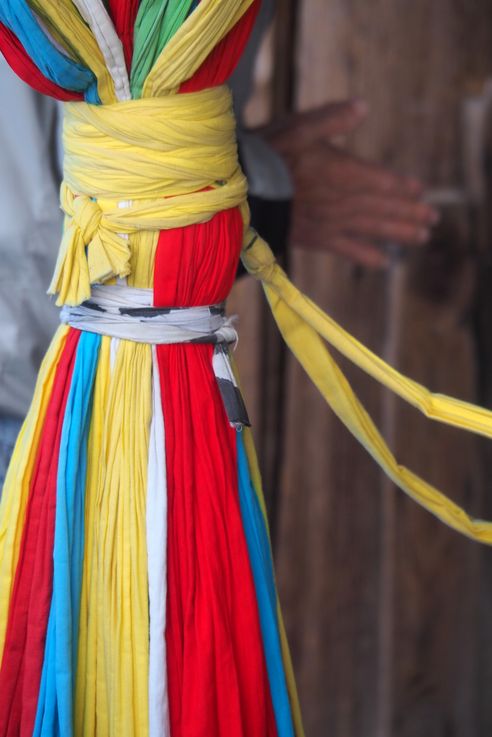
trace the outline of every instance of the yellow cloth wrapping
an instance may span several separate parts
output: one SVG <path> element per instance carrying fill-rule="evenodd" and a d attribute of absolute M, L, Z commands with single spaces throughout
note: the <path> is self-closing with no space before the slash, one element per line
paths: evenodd
<path fill-rule="evenodd" d="M 218 211 L 241 205 L 246 200 L 247 182 L 238 164 L 231 94 L 227 88 L 221 87 L 200 92 L 159 99 L 132 101 L 105 106 L 94 106 L 83 103 L 67 103 L 64 126 L 65 163 L 61 197 L 62 206 L 68 217 L 54 275 L 49 292 L 58 294 L 57 304 L 79 304 L 90 297 L 90 285 L 128 274 L 131 255 L 128 241 L 123 237 L 138 231 L 157 231 L 207 221 Z M 128 207 L 120 207 L 122 201 L 128 202 Z"/>

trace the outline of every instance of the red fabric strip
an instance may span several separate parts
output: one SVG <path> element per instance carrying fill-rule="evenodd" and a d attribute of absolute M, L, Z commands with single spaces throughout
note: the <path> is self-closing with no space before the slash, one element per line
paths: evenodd
<path fill-rule="evenodd" d="M 115 25 L 116 31 L 122 42 L 128 71 L 130 71 L 132 62 L 133 50 L 134 27 L 139 5 L 139 0 L 109 0 L 110 13 Z"/>
<path fill-rule="evenodd" d="M 166 432 L 166 459 L 168 474 L 168 601 L 166 634 L 171 734 L 176 737 L 273 737 L 277 736 L 258 614 L 258 607 L 239 504 L 235 435 L 228 422 L 212 367 L 212 347 L 192 345 L 159 346 L 157 350 Z M 156 306 L 205 305 L 223 301 L 233 286 L 242 243 L 243 223 L 238 209 L 220 212 L 207 223 L 161 232 L 158 243 L 154 276 L 154 299 Z M 190 92 L 224 83 L 233 70 L 245 46 L 261 2 L 257 0 L 181 91 Z"/>
<path fill-rule="evenodd" d="M 5 644 L 0 673 L 0 736 L 5 737 L 31 737 L 34 725 L 43 660 L 47 624 L 52 594 L 54 528 L 55 520 L 58 461 L 61 434 L 80 332 L 72 329 L 68 334 L 56 374 L 39 445 L 26 513 L 23 535 L 10 605 Z"/>
<path fill-rule="evenodd" d="M 212 367 L 212 347 L 205 345 L 172 345 L 157 347 L 166 435 L 166 455 L 168 488 L 168 595 L 166 636 L 171 732 L 173 737 L 275 737 L 277 733 L 271 700 L 253 579 L 239 505 L 235 433 L 229 426 Z M 162 232 L 159 240 L 155 271 L 155 304 L 163 306 L 211 304 L 223 300 L 231 289 L 235 276 L 242 239 L 243 224 L 239 212 L 235 208 L 218 214 L 208 223 Z"/>
<path fill-rule="evenodd" d="M 255 590 L 239 504 L 235 432 L 229 426 L 212 367 L 212 346 L 172 345 L 157 348 L 166 436 L 166 455 L 168 486 L 168 581 L 166 638 L 171 737 L 277 737 L 263 647 Z M 154 304 L 161 306 L 210 305 L 224 300 L 233 286 L 242 243 L 243 223 L 238 209 L 220 212 L 207 223 L 162 232 L 159 237 L 154 274 Z M 191 80 L 182 85 L 181 92 L 189 92 L 224 83 L 233 70 L 245 46 L 261 2 L 256 0 L 244 17 L 213 52 Z"/>
<path fill-rule="evenodd" d="M 255 0 L 241 19 L 211 53 L 202 65 L 191 78 L 182 84 L 179 92 L 190 92 L 224 84 L 234 70 L 242 54 L 253 27 L 261 5 L 261 0 Z"/>
<path fill-rule="evenodd" d="M 77 93 L 68 91 L 48 80 L 41 72 L 28 55 L 17 37 L 4 25 L 0 22 L 0 50 L 7 62 L 18 76 L 26 83 L 39 92 L 63 101 L 83 100 L 83 96 Z"/>

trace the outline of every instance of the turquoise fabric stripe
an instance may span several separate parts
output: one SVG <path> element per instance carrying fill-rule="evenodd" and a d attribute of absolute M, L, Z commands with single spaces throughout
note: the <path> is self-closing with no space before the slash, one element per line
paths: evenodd
<path fill-rule="evenodd" d="M 82 573 L 84 549 L 84 514 L 87 459 L 87 443 L 91 416 L 93 389 L 101 340 L 101 336 L 84 331 L 80 336 L 62 432 L 58 465 L 54 549 L 53 554 L 53 592 L 48 624 L 42 675 L 33 737 L 73 737 L 73 705 L 74 679 L 76 671 Z"/>
<path fill-rule="evenodd" d="M 40 25 L 35 15 L 25 0 L 0 0 L 0 20 L 16 35 L 28 54 L 44 75 L 51 81 L 67 90 L 83 93 L 87 102 L 95 104 L 100 103 L 97 87 L 97 79 L 92 72 L 63 54 L 55 47 Z"/>
<path fill-rule="evenodd" d="M 237 442 L 239 495 L 242 516 L 253 574 L 259 610 L 260 620 L 273 705 L 277 725 L 278 737 L 294 737 L 294 729 L 282 654 L 277 615 L 277 599 L 273 565 L 269 540 L 262 512 L 252 484 L 242 435 L 237 432 Z"/>

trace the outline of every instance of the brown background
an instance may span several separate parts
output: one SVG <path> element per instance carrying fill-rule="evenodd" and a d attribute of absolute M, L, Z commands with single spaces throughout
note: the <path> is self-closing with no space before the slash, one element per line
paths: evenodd
<path fill-rule="evenodd" d="M 246 279 L 237 288 L 230 307 L 241 314 L 239 363 L 255 426 L 270 502 L 279 588 L 291 644 L 308 737 L 480 737 L 492 731 L 492 554 L 442 526 L 386 481 L 368 456 L 338 423 L 294 362 L 288 359 L 286 391 L 280 404 L 274 390 L 283 361 L 257 286 Z M 428 250 L 407 258 L 395 248 L 392 268 L 384 274 L 372 273 L 331 256 L 292 249 L 290 271 L 296 283 L 351 332 L 402 371 L 432 389 L 492 406 L 492 307 L 490 303 L 490 248 L 487 197 L 470 200 L 464 175 L 465 141 L 475 136 L 462 121 L 465 100 L 481 94 L 492 71 L 492 5 L 490 0 L 281 0 L 276 33 L 260 58 L 258 94 L 249 111 L 254 121 L 294 108 L 308 109 L 330 100 L 360 95 L 370 102 L 371 118 L 351 143 L 351 149 L 422 177 L 443 205 L 443 222 Z M 478 516 L 492 516 L 492 456 L 486 442 L 426 420 L 356 370 L 343 364 L 353 385 L 400 459 Z"/>

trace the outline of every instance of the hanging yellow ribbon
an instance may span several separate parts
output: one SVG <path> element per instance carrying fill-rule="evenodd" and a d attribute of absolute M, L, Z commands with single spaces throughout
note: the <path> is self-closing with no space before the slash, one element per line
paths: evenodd
<path fill-rule="evenodd" d="M 361 369 L 418 409 L 431 419 L 492 438 L 492 412 L 485 409 L 451 397 L 434 393 L 401 374 L 356 340 L 293 285 L 279 265 L 267 244 L 254 231 L 248 230 L 241 259 L 249 273 L 261 280 L 274 317 L 287 344 L 337 416 L 373 457 L 390 478 L 407 494 L 446 524 L 473 539 L 492 545 L 492 523 L 473 519 L 462 509 L 430 484 L 397 462 L 380 433 L 351 388 L 346 378 L 323 342 L 323 338 Z"/>

